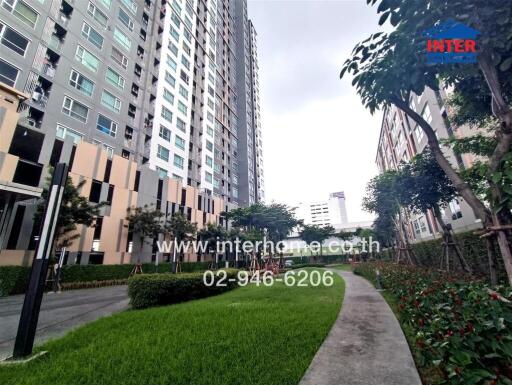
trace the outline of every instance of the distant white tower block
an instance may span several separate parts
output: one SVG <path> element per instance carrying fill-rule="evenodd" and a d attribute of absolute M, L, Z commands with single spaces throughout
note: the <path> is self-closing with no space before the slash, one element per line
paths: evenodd
<path fill-rule="evenodd" d="M 336 224 L 343 224 L 348 222 L 346 206 L 345 195 L 343 191 L 338 192 L 330 193 L 328 204 L 331 223 Z"/>

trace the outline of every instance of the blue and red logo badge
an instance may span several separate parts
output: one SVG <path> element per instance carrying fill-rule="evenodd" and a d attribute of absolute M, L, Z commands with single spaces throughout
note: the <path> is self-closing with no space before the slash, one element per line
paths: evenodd
<path fill-rule="evenodd" d="M 443 23 L 435 26 L 423 32 L 423 35 L 427 37 L 426 46 L 426 55 L 427 63 L 432 64 L 465 63 L 476 63 L 477 59 L 477 48 L 476 39 L 480 32 L 461 23 L 450 19 Z"/>

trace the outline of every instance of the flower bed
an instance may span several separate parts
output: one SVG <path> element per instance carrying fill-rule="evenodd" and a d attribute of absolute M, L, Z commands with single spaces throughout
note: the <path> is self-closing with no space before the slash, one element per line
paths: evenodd
<path fill-rule="evenodd" d="M 439 271 L 381 262 L 359 264 L 354 271 L 375 283 L 376 279 L 376 269 L 380 271 L 382 285 L 391 296 L 392 305 L 398 313 L 398 317 L 407 336 L 425 383 L 448 384 L 512 384 L 512 301 L 512 288 L 502 286 L 491 289 L 484 281 L 474 280 L 467 276 L 447 274 Z"/>

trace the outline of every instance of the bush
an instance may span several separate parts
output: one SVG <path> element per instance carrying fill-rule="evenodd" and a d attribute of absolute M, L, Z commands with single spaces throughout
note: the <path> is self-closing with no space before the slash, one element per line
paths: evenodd
<path fill-rule="evenodd" d="M 296 269 L 309 267 L 316 268 L 321 268 L 325 267 L 325 264 L 321 263 L 304 263 L 302 264 L 296 264 L 289 267 L 292 269 Z"/>
<path fill-rule="evenodd" d="M 376 277 L 375 269 L 380 270 L 382 286 L 387 289 L 396 303 L 396 309 L 403 328 L 407 333 L 421 371 L 437 371 L 439 380 L 434 383 L 453 384 L 512 384 L 512 337 L 510 330 L 512 323 L 512 294 L 510 287 L 501 286 L 491 289 L 485 282 L 463 275 L 448 274 L 437 270 L 417 268 L 410 266 L 379 262 L 359 264 L 354 271 L 375 283 Z"/>
<path fill-rule="evenodd" d="M 203 273 L 159 274 L 144 274 L 131 277 L 128 281 L 128 292 L 132 307 L 136 309 L 172 304 L 215 295 L 232 289 L 237 286 L 237 282 L 228 280 L 236 279 L 238 270 L 232 269 L 227 269 L 227 279 L 223 281 L 224 286 L 216 286 L 220 278 L 215 273 L 214 278 L 214 284 L 211 286 L 206 286 L 203 281 Z"/>
<path fill-rule="evenodd" d="M 30 271 L 30 267 L 16 266 L 0 266 L 0 296 L 4 296 L 24 293 L 28 283 Z"/>
<path fill-rule="evenodd" d="M 94 265 L 67 265 L 63 266 L 61 274 L 61 283 L 63 287 L 74 288 L 85 288 L 90 286 L 84 285 L 69 285 L 65 286 L 65 284 L 105 281 L 127 280 L 134 267 L 134 264 L 100 265 Z M 30 267 L 22 266 L 0 266 L 0 296 L 4 296 L 24 293 L 28 284 L 30 273 Z M 182 272 L 195 272 L 207 270 L 209 262 L 185 262 L 181 264 Z M 156 273 L 156 266 L 152 263 L 142 264 L 142 269 L 144 274 L 149 274 Z M 161 263 L 158 267 L 158 273 L 170 272 L 171 268 L 171 263 Z M 92 287 L 99 287 L 99 283 L 95 283 Z"/>

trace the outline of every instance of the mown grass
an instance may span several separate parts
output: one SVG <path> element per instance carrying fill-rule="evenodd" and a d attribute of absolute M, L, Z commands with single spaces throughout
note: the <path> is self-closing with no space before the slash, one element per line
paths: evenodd
<path fill-rule="evenodd" d="M 330 265 L 327 267 L 331 268 L 344 271 L 353 271 L 352 265 L 347 263 L 343 264 L 338 264 Z"/>
<path fill-rule="evenodd" d="M 265 385 L 297 384 L 336 318 L 343 298 L 344 282 L 336 275 L 332 287 L 287 287 L 280 282 L 268 287 L 251 285 L 214 297 L 170 306 L 138 311 L 128 311 L 93 322 L 39 348 L 50 352 L 47 356 L 23 366 L 0 367 L 0 384 L 66 384 L 127 384 L 148 385 L 152 384 Z"/>

